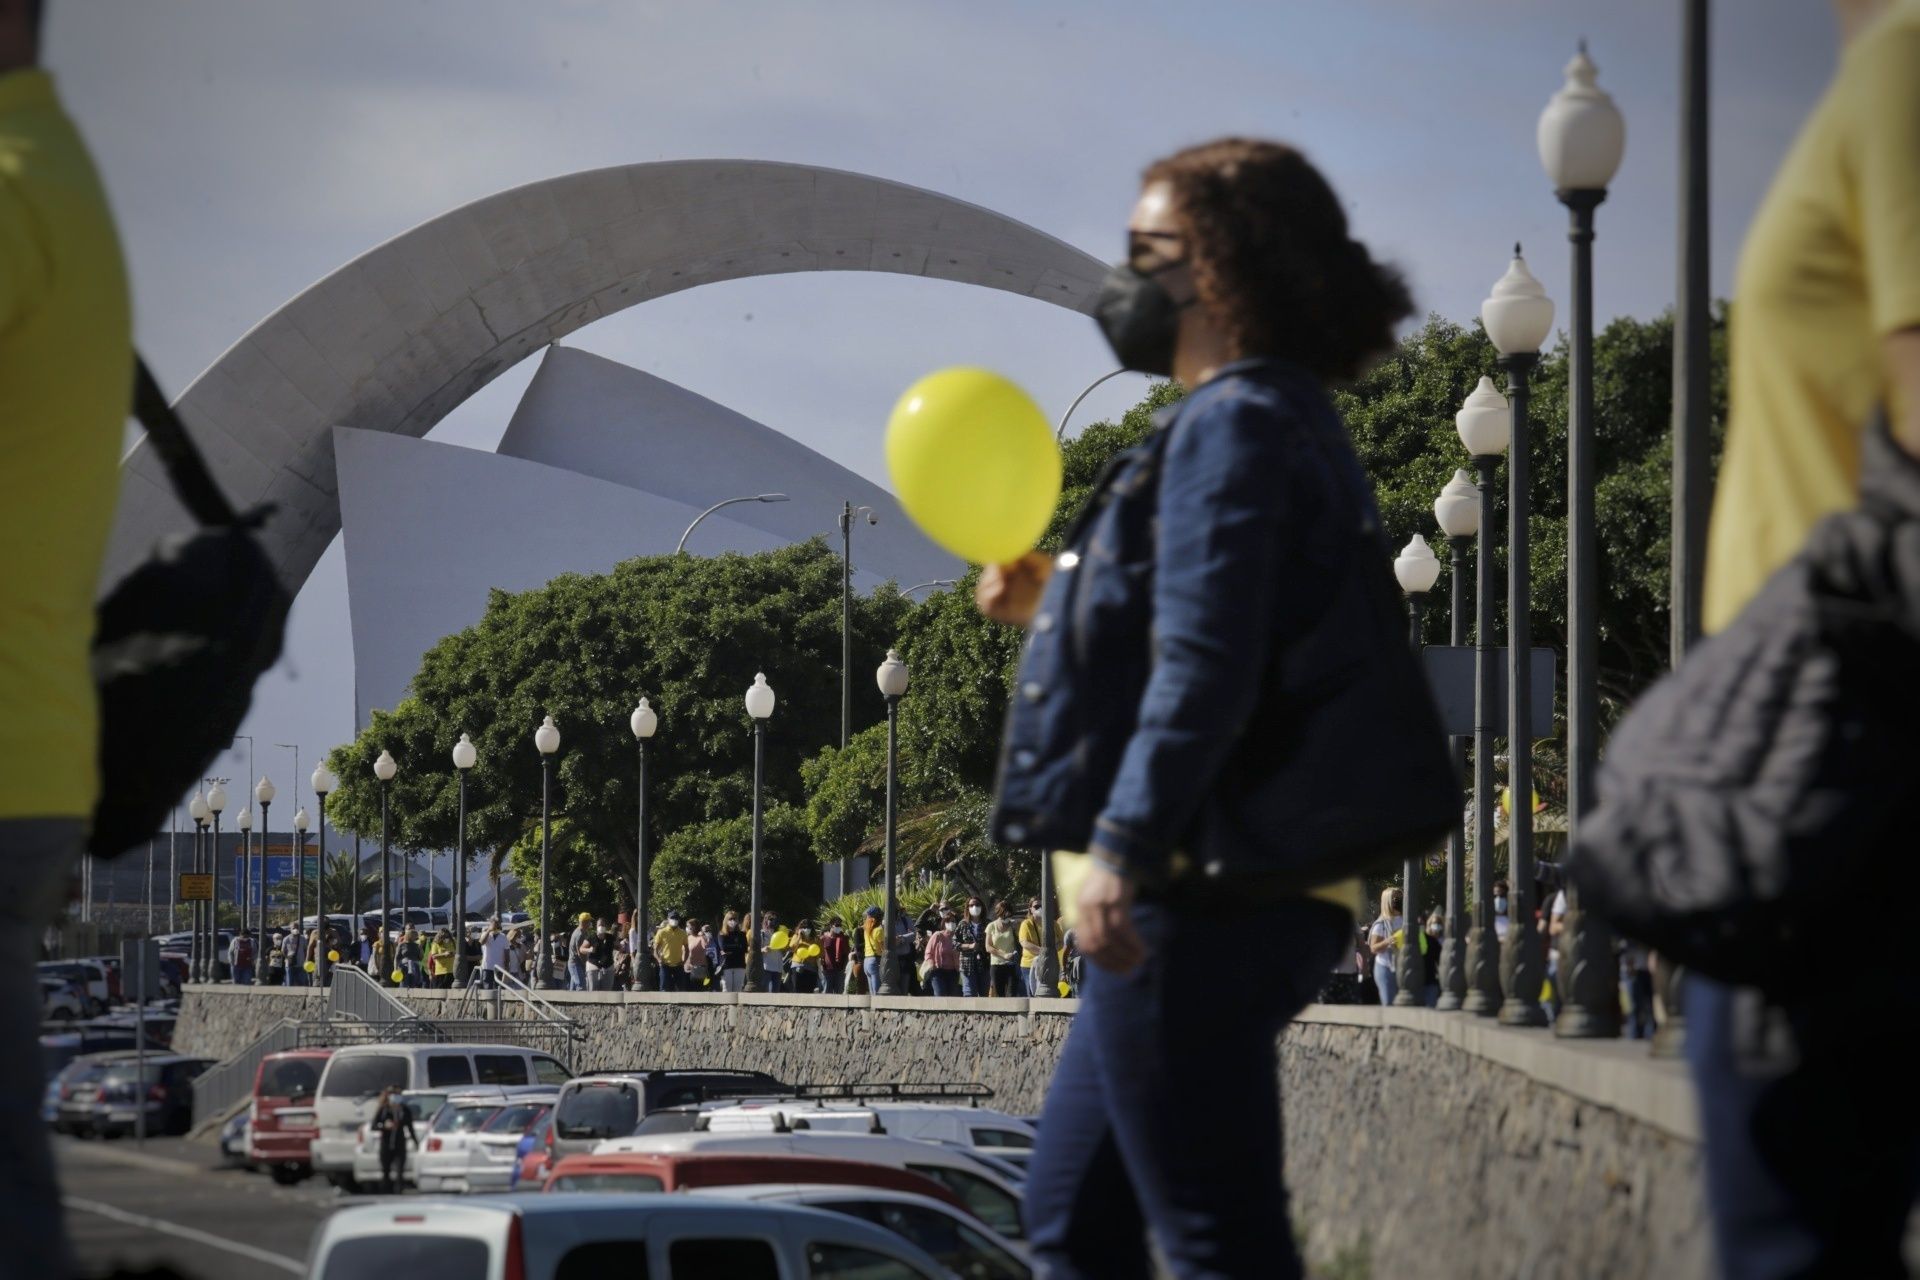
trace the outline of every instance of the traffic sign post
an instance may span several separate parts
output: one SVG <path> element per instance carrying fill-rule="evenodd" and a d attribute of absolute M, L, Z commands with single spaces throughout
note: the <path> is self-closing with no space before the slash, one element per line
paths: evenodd
<path fill-rule="evenodd" d="M 207 873 L 181 873 L 178 878 L 178 899 L 183 902 L 213 902 L 215 875 Z"/>

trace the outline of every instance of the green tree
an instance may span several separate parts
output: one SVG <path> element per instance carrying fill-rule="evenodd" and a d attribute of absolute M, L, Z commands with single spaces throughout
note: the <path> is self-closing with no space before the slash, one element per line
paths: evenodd
<path fill-rule="evenodd" d="M 342 783 L 330 800 L 330 815 L 340 828 L 379 837 L 380 791 L 371 763 L 384 748 L 401 764 L 390 794 L 395 845 L 420 850 L 456 847 L 457 788 L 449 752 L 462 731 L 471 735 L 480 755 L 468 781 L 469 838 L 483 876 L 492 860 L 504 857 L 523 871 L 529 848 L 537 860 L 542 767 L 532 736 L 543 715 L 554 715 L 563 743 L 552 763 L 553 813 L 566 820 L 570 852 L 559 857 L 554 895 L 572 909 L 610 911 L 632 900 L 637 766 L 627 717 L 639 697 L 648 696 L 662 723 L 649 751 L 649 844 L 666 864 L 666 841 L 684 830 L 742 815 L 750 810 L 753 734 L 741 700 L 756 671 L 766 673 L 781 702 L 766 730 L 766 793 L 769 806 L 801 803 L 800 763 L 838 736 L 841 571 L 837 555 L 818 539 L 753 556 L 637 558 L 599 575 L 566 574 L 531 592 L 495 592 L 481 621 L 444 639 L 424 656 L 406 699 L 390 710 L 375 710 L 368 728 L 329 758 Z M 856 600 L 852 618 L 855 678 L 877 666 L 912 606 L 889 586 Z M 855 730 L 881 717 L 878 699 L 855 699 Z M 745 875 L 726 885 L 726 896 L 745 900 Z"/>

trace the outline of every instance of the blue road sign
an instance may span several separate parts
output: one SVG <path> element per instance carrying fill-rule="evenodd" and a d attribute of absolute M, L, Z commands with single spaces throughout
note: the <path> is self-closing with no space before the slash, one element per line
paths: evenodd
<path fill-rule="evenodd" d="M 262 892 L 294 879 L 296 858 L 292 855 L 272 855 L 264 858 L 265 870 L 264 878 L 260 874 L 263 859 L 257 853 L 251 860 L 250 872 L 243 873 L 242 868 L 247 859 L 237 856 L 233 859 L 233 885 L 238 886 L 245 882 L 248 886 L 247 896 L 250 904 L 259 905 Z M 304 859 L 303 873 L 309 887 L 309 898 L 314 880 L 318 873 L 320 859 L 317 854 L 309 854 Z M 292 895 L 275 895 L 270 901 L 276 903 L 292 901 Z"/>

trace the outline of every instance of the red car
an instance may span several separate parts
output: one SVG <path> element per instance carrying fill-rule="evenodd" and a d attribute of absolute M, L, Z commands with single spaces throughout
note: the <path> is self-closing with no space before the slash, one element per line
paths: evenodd
<path fill-rule="evenodd" d="M 286 1184 L 298 1182 L 311 1174 L 311 1144 L 318 1132 L 313 1103 L 320 1077 L 332 1050 L 322 1048 L 288 1050 L 265 1056 L 259 1063 L 250 1107 L 247 1154 L 252 1166 L 268 1170 L 276 1182 Z"/>
<path fill-rule="evenodd" d="M 550 1107 L 543 1116 L 530 1127 L 522 1137 L 518 1146 L 514 1171 L 508 1189 L 517 1189 L 524 1185 L 535 1190 L 543 1178 L 552 1159 L 554 1111 Z"/>
<path fill-rule="evenodd" d="M 909 1192 L 934 1199 L 965 1213 L 971 1212 L 955 1192 L 921 1173 L 860 1161 L 818 1156 L 759 1154 L 688 1153 L 627 1153 L 565 1156 L 554 1165 L 546 1180 L 545 1192 L 687 1191 L 713 1187 L 789 1183 L 851 1185 Z"/>

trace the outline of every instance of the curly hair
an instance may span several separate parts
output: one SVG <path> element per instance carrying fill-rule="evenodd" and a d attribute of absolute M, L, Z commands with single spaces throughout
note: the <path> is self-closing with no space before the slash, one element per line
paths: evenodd
<path fill-rule="evenodd" d="M 1143 172 L 1143 183 L 1169 182 L 1175 216 L 1187 243 L 1188 260 L 1200 302 L 1225 328 L 1236 356 L 1269 355 L 1294 360 L 1331 383 L 1356 379 L 1374 357 L 1392 348 L 1394 325 L 1413 312 L 1412 301 L 1399 271 L 1374 261 L 1366 247 L 1349 236 L 1346 215 L 1326 179 L 1298 150 L 1280 143 L 1231 137 L 1190 147 L 1153 163 Z"/>

